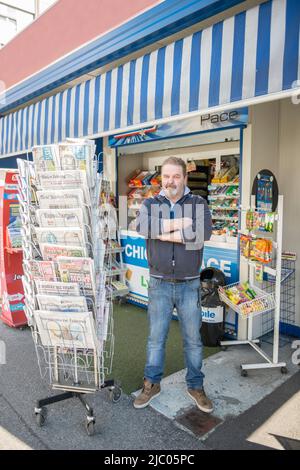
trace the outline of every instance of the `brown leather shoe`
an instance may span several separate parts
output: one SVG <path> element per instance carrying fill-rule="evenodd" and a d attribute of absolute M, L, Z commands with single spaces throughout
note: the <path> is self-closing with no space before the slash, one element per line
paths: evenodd
<path fill-rule="evenodd" d="M 187 392 L 190 397 L 194 400 L 198 408 L 202 411 L 206 413 L 211 413 L 213 410 L 213 405 L 211 401 L 206 395 L 204 389 L 188 389 Z"/>
<path fill-rule="evenodd" d="M 148 381 L 145 378 L 143 388 L 141 392 L 135 399 L 133 404 L 134 408 L 139 409 L 144 408 L 148 406 L 152 399 L 160 395 L 161 387 L 160 389 L 160 384 L 153 384 Z"/>

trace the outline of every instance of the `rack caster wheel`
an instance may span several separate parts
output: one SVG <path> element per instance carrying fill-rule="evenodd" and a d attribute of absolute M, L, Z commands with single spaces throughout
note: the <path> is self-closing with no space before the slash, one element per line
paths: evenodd
<path fill-rule="evenodd" d="M 113 403 L 116 403 L 121 399 L 122 391 L 121 387 L 117 386 L 114 386 L 110 391 L 110 398 Z"/>
<path fill-rule="evenodd" d="M 286 367 L 281 367 L 281 373 L 283 374 L 287 374 L 288 370 Z"/>
<path fill-rule="evenodd" d="M 227 351 L 228 347 L 229 346 L 221 346 L 221 351 L 225 351 L 223 352 Z"/>
<path fill-rule="evenodd" d="M 36 422 L 39 427 L 43 427 L 46 421 L 47 412 L 46 408 L 43 408 L 39 411 L 35 411 L 36 421 Z"/>
<path fill-rule="evenodd" d="M 248 375 L 248 374 L 247 370 L 243 370 L 242 368 L 241 372 L 241 376 L 243 377 L 247 377 Z"/>
<path fill-rule="evenodd" d="M 90 417 L 89 419 L 86 423 L 86 431 L 88 435 L 89 436 L 93 436 L 95 433 L 95 420 L 90 420 Z"/>

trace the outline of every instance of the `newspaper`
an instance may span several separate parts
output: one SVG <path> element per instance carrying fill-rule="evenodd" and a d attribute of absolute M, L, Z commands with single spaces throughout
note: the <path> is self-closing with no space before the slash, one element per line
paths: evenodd
<path fill-rule="evenodd" d="M 78 257 L 78 258 L 87 256 L 87 251 L 85 247 L 73 246 L 46 244 L 40 243 L 40 248 L 43 259 L 48 261 L 52 261 L 56 260 L 58 256 L 73 257 Z"/>
<path fill-rule="evenodd" d="M 98 342 L 95 334 L 93 317 L 91 312 L 78 312 L 75 316 L 73 312 L 65 312 L 63 315 L 62 312 L 35 310 L 34 315 L 38 329 L 41 341 L 44 346 L 69 348 L 76 349 L 96 349 Z"/>
<path fill-rule="evenodd" d="M 80 296 L 80 291 L 79 287 L 77 283 L 57 282 L 51 282 L 36 280 L 35 283 L 37 293 L 43 295 L 51 295 L 74 296 Z"/>
<path fill-rule="evenodd" d="M 43 209 L 64 209 L 82 207 L 84 204 L 84 194 L 82 189 L 68 189 L 66 190 L 47 190 L 37 191 L 37 196 L 40 208 Z"/>
<path fill-rule="evenodd" d="M 73 140 L 69 139 L 66 143 L 59 144 L 59 162 L 61 170 L 83 170 L 87 172 L 89 178 L 92 174 L 92 165 L 96 147 L 92 141 L 82 140 Z"/>
<path fill-rule="evenodd" d="M 85 224 L 88 224 L 87 215 L 83 208 L 79 208 L 65 209 L 37 209 L 36 212 L 37 221 L 40 227 L 81 227 Z"/>
<path fill-rule="evenodd" d="M 90 194 L 87 181 L 87 176 L 85 171 L 79 170 L 71 170 L 67 171 L 55 171 L 39 172 L 39 182 L 42 189 L 45 190 L 75 189 L 79 188 L 83 190 L 85 198 L 85 203 L 91 207 L 91 201 Z"/>
<path fill-rule="evenodd" d="M 38 294 L 36 296 L 40 310 L 56 311 L 65 312 L 84 312 L 88 311 L 87 304 L 85 297 L 81 296 L 77 297 L 73 296 L 64 296 L 44 295 Z"/>
<path fill-rule="evenodd" d="M 28 260 L 23 261 L 24 271 L 26 270 L 26 265 L 28 265 L 29 270 L 32 280 L 42 280 L 50 282 L 54 282 L 59 280 L 58 273 L 54 262 L 50 261 Z"/>
<path fill-rule="evenodd" d="M 33 159 L 35 166 L 36 172 L 45 171 L 54 171 L 59 169 L 59 150 L 57 145 L 49 145 L 47 146 L 37 146 L 32 148 Z"/>
<path fill-rule="evenodd" d="M 103 306 L 102 315 L 97 317 L 97 338 L 102 342 L 107 340 L 109 320 L 111 311 L 110 310 L 110 303 L 106 301 Z"/>
<path fill-rule="evenodd" d="M 85 295 L 90 295 L 95 296 L 96 290 L 95 281 L 95 277 L 94 260 L 90 258 L 63 257 L 62 257 L 58 257 L 57 262 L 61 280 L 64 282 L 73 282 L 78 283 Z"/>
<path fill-rule="evenodd" d="M 36 234 L 38 243 L 41 244 L 45 243 L 50 244 L 60 245 L 73 246 L 86 247 L 86 240 L 85 233 L 83 229 L 74 227 L 66 228 L 53 228 L 35 227 Z"/>

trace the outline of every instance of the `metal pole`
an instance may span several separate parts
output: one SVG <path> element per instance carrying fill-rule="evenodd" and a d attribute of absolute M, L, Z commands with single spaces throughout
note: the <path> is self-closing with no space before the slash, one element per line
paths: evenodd
<path fill-rule="evenodd" d="M 278 198 L 278 202 L 277 217 L 278 217 L 277 224 L 277 241 L 276 272 L 275 302 L 274 327 L 273 355 L 273 361 L 276 365 L 278 362 L 279 339 L 280 319 L 280 309 L 281 287 L 281 276 L 282 254 L 282 244 L 283 222 L 283 197 L 281 194 Z"/>
<path fill-rule="evenodd" d="M 35 0 L 35 19 L 39 16 L 40 12 L 40 0 Z"/>

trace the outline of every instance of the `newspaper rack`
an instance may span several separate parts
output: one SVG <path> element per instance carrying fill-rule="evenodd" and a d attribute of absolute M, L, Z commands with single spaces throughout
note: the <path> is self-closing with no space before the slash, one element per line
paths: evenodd
<path fill-rule="evenodd" d="M 35 346 L 41 377 L 49 380 L 52 389 L 62 391 L 59 395 L 48 397 L 38 401 L 34 410 L 38 426 L 43 426 L 46 419 L 46 406 L 74 397 L 78 398 L 87 411 L 86 428 L 88 435 L 93 435 L 95 428 L 95 417 L 92 409 L 84 399 L 84 395 L 93 393 L 108 387 L 113 403 L 121 398 L 121 387 L 113 381 L 105 378 L 111 373 L 114 350 L 112 278 L 109 274 L 112 269 L 113 256 L 106 249 L 115 232 L 111 233 L 108 211 L 103 212 L 99 197 L 105 186 L 101 175 L 93 173 L 98 162 L 92 161 L 91 151 L 93 147 L 90 143 L 73 141 L 56 146 L 40 147 L 33 149 L 34 163 L 27 160 L 18 160 L 19 174 L 19 196 L 22 227 L 21 231 L 23 254 L 23 282 L 25 297 L 25 311 Z M 60 203 L 60 193 L 64 184 L 66 174 L 71 176 L 68 181 L 73 181 L 74 187 L 67 185 L 67 190 L 79 194 L 78 205 L 67 207 L 66 198 Z M 40 207 L 40 196 L 45 190 L 51 199 L 51 191 L 56 202 L 52 208 Z M 80 234 L 79 246 L 71 247 L 63 230 L 72 238 L 72 229 L 76 235 Z M 45 188 L 43 174 L 55 182 L 53 189 Z M 106 227 L 106 231 L 99 231 L 99 213 Z M 47 241 L 47 255 L 44 259 L 43 242 Z M 78 154 L 71 155 L 74 146 Z M 61 146 L 64 153 L 60 158 Z M 90 160 L 83 160 L 88 156 Z"/>

